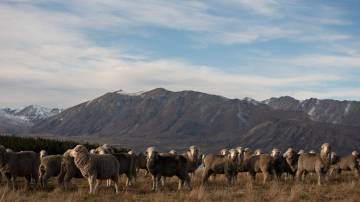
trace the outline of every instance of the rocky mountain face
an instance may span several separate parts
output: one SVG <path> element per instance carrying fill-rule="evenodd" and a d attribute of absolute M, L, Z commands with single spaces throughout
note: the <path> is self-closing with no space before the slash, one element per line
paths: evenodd
<path fill-rule="evenodd" d="M 17 109 L 6 108 L 0 109 L 0 133 L 7 133 L 12 134 L 23 133 L 27 132 L 30 127 L 36 122 L 40 121 L 49 117 L 57 114 L 61 112 L 61 110 L 56 108 L 52 108 L 52 109 L 36 105 L 30 105 L 25 107 Z"/>
<path fill-rule="evenodd" d="M 113 138 L 117 138 L 132 144 L 136 141 L 147 141 L 147 146 L 150 144 L 174 144 L 187 145 L 190 143 L 208 145 L 218 144 L 225 145 L 232 141 L 238 140 L 241 135 L 251 128 L 262 122 L 280 119 L 291 119 L 304 120 L 308 117 L 302 113 L 279 110 L 275 110 L 265 104 L 259 103 L 249 99 L 240 100 L 191 91 L 172 92 L 160 88 L 147 92 L 131 94 L 127 94 L 122 91 L 108 93 L 98 98 L 78 105 L 68 109 L 57 115 L 51 117 L 34 125 L 31 132 L 38 133 L 44 133 L 57 134 L 65 136 L 78 136 L 82 135 Z"/>
<path fill-rule="evenodd" d="M 327 99 L 323 100 L 313 98 L 300 101 L 288 96 L 283 96 L 285 97 L 273 98 L 264 101 L 263 103 L 267 104 L 274 109 L 303 112 L 307 114 L 314 121 L 329 123 L 346 125 L 355 126 L 360 126 L 360 102 L 356 101 L 343 101 L 331 100 Z"/>

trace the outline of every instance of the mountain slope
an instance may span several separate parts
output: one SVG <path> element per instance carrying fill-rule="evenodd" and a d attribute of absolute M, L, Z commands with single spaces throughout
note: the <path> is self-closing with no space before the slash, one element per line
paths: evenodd
<path fill-rule="evenodd" d="M 360 102 L 356 101 L 340 101 L 327 99 L 323 100 L 318 99 L 314 98 L 303 100 L 305 101 L 300 101 L 288 96 L 282 97 L 269 99 L 263 102 L 267 104 L 274 109 L 296 111 L 303 112 L 309 115 L 312 120 L 322 122 L 328 123 L 348 125 L 355 126 L 360 126 Z"/>
<path fill-rule="evenodd" d="M 245 146 L 249 146 L 252 148 L 262 148 L 266 151 L 270 151 L 274 147 L 280 148 L 284 152 L 288 147 L 292 147 L 296 149 L 304 149 L 308 151 L 312 149 L 318 149 L 322 143 L 327 142 L 331 144 L 334 150 L 341 154 L 348 153 L 355 149 L 360 150 L 360 137 L 359 135 L 360 127 L 354 127 L 309 121 L 287 120 L 278 120 L 276 121 L 269 121 L 260 124 L 248 131 L 248 133 L 241 138 L 240 143 Z"/>
<path fill-rule="evenodd" d="M 192 91 L 171 92 L 160 88 L 151 91 L 135 94 L 127 94 L 122 91 L 108 93 L 98 98 L 78 105 L 68 109 L 57 115 L 51 117 L 34 125 L 31 132 L 38 133 L 48 133 L 69 136 L 81 136 L 79 135 L 113 138 L 113 137 L 120 138 L 124 141 L 134 142 L 137 138 L 148 141 L 152 143 L 167 142 L 171 143 L 180 142 L 187 143 L 195 141 L 205 144 L 219 144 L 226 145 L 233 140 L 237 139 L 249 129 L 256 125 L 265 121 L 280 119 L 293 119 L 306 120 L 307 116 L 302 113 L 296 112 L 288 112 L 281 110 L 274 110 L 262 103 L 256 103 L 252 100 L 227 99 L 223 97 Z"/>

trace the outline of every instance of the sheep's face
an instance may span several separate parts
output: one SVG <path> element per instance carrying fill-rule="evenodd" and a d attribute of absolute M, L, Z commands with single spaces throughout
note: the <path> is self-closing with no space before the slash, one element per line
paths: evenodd
<path fill-rule="evenodd" d="M 147 160 L 154 159 L 156 156 L 157 158 L 158 153 L 156 151 L 154 147 L 150 147 L 146 150 L 146 154 Z"/>
<path fill-rule="evenodd" d="M 199 149 L 195 146 L 190 146 L 187 152 L 188 152 L 190 156 L 194 159 L 198 159 L 200 158 L 200 154 Z"/>
<path fill-rule="evenodd" d="M 75 158 L 77 157 L 79 153 L 88 153 L 88 151 L 86 147 L 82 145 L 77 145 L 75 148 L 70 151 L 70 156 Z"/>
<path fill-rule="evenodd" d="M 353 151 L 352 154 L 353 156 L 358 157 L 359 157 L 359 153 L 357 151 Z"/>
<path fill-rule="evenodd" d="M 241 147 L 237 147 L 236 149 L 238 152 L 238 154 L 241 154 L 243 152 L 243 148 L 240 146 Z"/>
<path fill-rule="evenodd" d="M 229 150 L 227 149 L 222 149 L 220 152 L 221 155 L 226 156 L 228 153 L 229 155 Z"/>
<path fill-rule="evenodd" d="M 257 149 L 256 151 L 255 149 L 255 155 L 259 155 L 262 154 L 262 150 L 261 149 Z"/>
<path fill-rule="evenodd" d="M 41 158 L 47 155 L 47 152 L 45 150 L 41 150 L 40 153 L 40 158 Z"/>
<path fill-rule="evenodd" d="M 91 149 L 89 153 L 92 154 L 96 154 L 96 150 L 95 149 Z"/>
<path fill-rule="evenodd" d="M 331 150 L 330 144 L 326 143 L 324 143 L 321 147 L 321 153 L 324 154 L 329 154 Z"/>
<path fill-rule="evenodd" d="M 279 157 L 281 153 L 279 149 L 274 148 L 271 153 L 271 156 L 275 158 Z"/>
<path fill-rule="evenodd" d="M 235 160 L 237 159 L 238 153 L 236 149 L 233 149 L 229 150 L 229 158 L 234 161 Z"/>

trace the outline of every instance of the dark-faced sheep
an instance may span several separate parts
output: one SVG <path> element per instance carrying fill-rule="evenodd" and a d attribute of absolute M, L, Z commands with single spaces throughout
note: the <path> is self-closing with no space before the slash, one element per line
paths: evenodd
<path fill-rule="evenodd" d="M 335 152 L 332 152 L 331 155 L 331 166 L 329 174 L 331 175 L 334 172 L 338 174 L 341 174 L 342 171 L 349 171 L 353 172 L 354 176 L 354 177 L 359 178 L 359 162 L 358 164 L 359 157 L 357 153 L 355 152 L 351 152 L 353 153 L 345 156 L 337 156 Z"/>
<path fill-rule="evenodd" d="M 78 167 L 84 177 L 88 179 L 89 187 L 89 193 L 92 194 L 96 193 L 97 188 L 101 182 L 101 180 L 105 180 L 110 179 L 114 182 L 116 193 L 118 193 L 118 184 L 119 164 L 118 160 L 114 156 L 110 154 L 106 154 L 100 155 L 90 154 L 85 146 L 81 145 L 77 145 L 74 149 L 70 151 L 70 156 L 74 158 L 75 165 Z"/>
<path fill-rule="evenodd" d="M 2 175 L 6 177 L 7 181 L 8 188 L 10 188 L 10 182 L 12 185 L 12 189 L 14 192 L 16 188 L 15 183 L 16 177 L 25 177 L 26 181 L 26 187 L 28 190 L 32 178 L 36 186 L 38 179 L 38 170 L 40 162 L 39 158 L 39 154 L 31 151 L 13 152 L 6 152 L 6 148 L 0 144 L 0 170 Z"/>
<path fill-rule="evenodd" d="M 320 154 L 309 154 L 311 153 L 305 154 L 307 153 L 299 155 L 297 170 L 296 176 L 297 180 L 299 180 L 301 175 L 302 176 L 303 181 L 307 173 L 316 173 L 318 177 L 318 185 L 321 185 L 321 182 L 323 177 L 327 172 L 330 167 L 330 156 L 331 148 L 329 144 L 328 143 L 324 143 L 321 147 L 321 149 Z"/>
<path fill-rule="evenodd" d="M 63 159 L 62 157 L 60 172 L 58 176 L 58 183 L 61 188 L 65 190 L 67 190 L 69 189 L 69 185 L 72 178 L 83 178 L 83 177 L 80 171 L 76 166 L 74 162 L 74 158 L 70 156 L 70 151 L 72 150 L 68 149 L 63 155 Z"/>
<path fill-rule="evenodd" d="M 47 189 L 48 179 L 51 177 L 55 177 L 59 175 L 61 169 L 62 155 L 51 155 L 47 156 L 44 156 L 40 158 L 39 175 L 40 185 L 41 183 L 42 188 Z"/>
<path fill-rule="evenodd" d="M 222 155 L 212 154 L 206 155 L 203 161 L 204 165 L 204 170 L 202 178 L 202 184 L 204 185 L 206 184 L 208 179 L 211 175 L 218 174 L 223 174 L 225 175 L 227 179 L 229 184 L 233 183 L 237 174 L 238 170 L 237 165 L 238 167 L 238 160 L 237 156 L 238 156 L 237 150 L 233 149 L 231 149 L 227 155 Z"/>
<path fill-rule="evenodd" d="M 184 184 L 188 186 L 189 189 L 191 189 L 190 176 L 189 178 L 187 167 L 187 160 L 183 156 L 179 155 L 172 155 L 162 156 L 156 151 L 154 147 L 147 148 L 147 167 L 149 171 L 153 177 L 153 181 L 152 190 L 156 191 L 158 187 L 159 182 L 162 176 L 168 177 L 177 176 L 179 179 L 179 184 L 178 189 L 180 190 Z"/>

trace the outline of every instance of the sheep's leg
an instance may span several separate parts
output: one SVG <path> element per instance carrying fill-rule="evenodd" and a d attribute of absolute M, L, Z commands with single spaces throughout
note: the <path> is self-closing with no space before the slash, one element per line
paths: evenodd
<path fill-rule="evenodd" d="M 179 178 L 178 187 L 178 191 L 180 191 L 182 187 L 183 183 L 184 185 L 184 180 L 180 179 Z"/>
<path fill-rule="evenodd" d="M 161 178 L 161 175 L 156 175 L 155 180 L 155 187 L 154 191 L 157 191 L 158 190 L 158 186 Z"/>
<path fill-rule="evenodd" d="M 254 172 L 249 172 L 248 175 L 249 173 L 251 183 L 254 183 L 256 179 L 256 173 Z"/>
<path fill-rule="evenodd" d="M 163 176 L 161 178 L 161 186 L 164 187 L 165 185 L 166 178 L 167 177 Z"/>
<path fill-rule="evenodd" d="M 299 181 L 300 179 L 301 176 L 302 178 L 302 182 L 304 179 L 304 171 L 299 169 L 298 169 L 296 173 L 296 180 Z"/>
<path fill-rule="evenodd" d="M 187 175 L 186 180 L 185 181 L 188 188 L 190 191 L 192 189 L 191 184 L 191 177 Z"/>
<path fill-rule="evenodd" d="M 265 185 L 269 178 L 269 174 L 270 175 L 268 172 L 264 172 L 263 175 L 263 184 Z"/>
<path fill-rule="evenodd" d="M 10 190 L 11 188 L 10 182 L 11 183 L 12 183 L 11 179 L 11 175 L 9 173 L 5 173 L 4 177 L 5 176 L 6 177 L 7 185 L 7 189 Z"/>
<path fill-rule="evenodd" d="M 31 176 L 32 175 L 27 175 L 26 177 L 25 175 L 26 183 L 26 188 L 25 186 L 26 190 L 30 190 Z"/>
<path fill-rule="evenodd" d="M 89 190 L 89 194 L 92 194 L 93 192 L 93 177 L 91 176 L 89 177 L 88 178 Z"/>
<path fill-rule="evenodd" d="M 204 172 L 202 178 L 202 185 L 205 185 L 207 183 L 208 179 L 212 174 L 212 171 L 210 170 L 204 170 Z"/>
<path fill-rule="evenodd" d="M 117 195 L 119 192 L 119 185 L 118 178 L 114 178 L 113 180 L 115 188 L 115 191 Z"/>
<path fill-rule="evenodd" d="M 11 176 L 12 189 L 15 193 L 16 189 L 15 184 L 16 176 L 12 175 L 14 176 Z"/>
<path fill-rule="evenodd" d="M 93 194 L 97 193 L 98 186 L 101 184 L 101 180 L 97 179 L 96 180 L 96 181 L 93 192 L 95 193 Z"/>
<path fill-rule="evenodd" d="M 152 189 L 150 190 L 154 191 L 155 189 L 155 179 L 156 181 L 155 176 L 152 176 Z"/>

